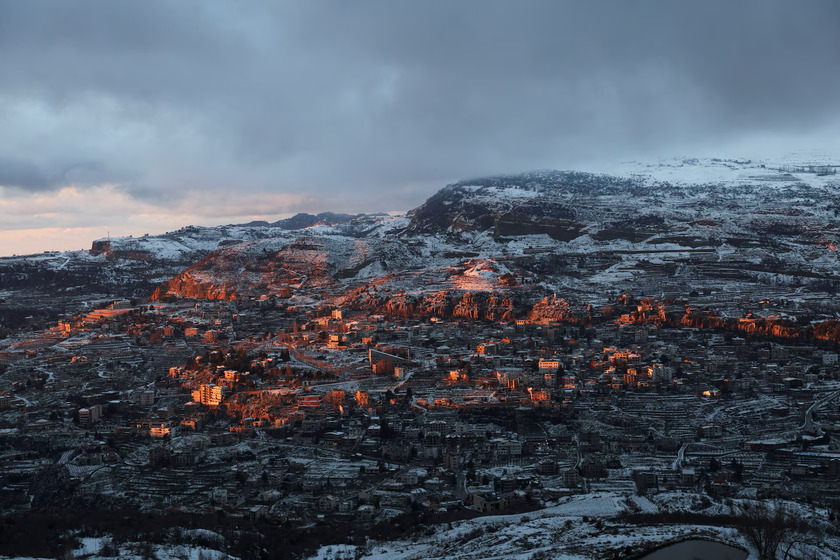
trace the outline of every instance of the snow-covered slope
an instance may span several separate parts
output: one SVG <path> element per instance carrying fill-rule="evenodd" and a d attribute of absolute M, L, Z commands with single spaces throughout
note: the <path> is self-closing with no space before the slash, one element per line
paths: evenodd
<path fill-rule="evenodd" d="M 110 278 L 164 282 L 154 297 L 247 297 L 327 290 L 331 298 L 344 305 L 403 308 L 429 301 L 441 306 L 441 291 L 449 293 L 448 309 L 456 309 L 464 292 L 471 292 L 479 309 L 467 313 L 483 315 L 483 299 L 509 297 L 516 304 L 536 301 L 553 293 L 596 301 L 607 290 L 681 294 L 700 289 L 733 289 L 752 284 L 772 289 L 832 289 L 840 286 L 836 249 L 840 235 L 840 182 L 835 161 L 801 156 L 776 162 L 727 159 L 687 159 L 653 163 L 620 164 L 606 173 L 546 171 L 473 179 L 446 186 L 406 216 L 343 216 L 335 221 L 321 220 L 301 229 L 288 229 L 291 224 L 254 224 L 208 228 L 191 226 L 160 236 L 96 240 L 90 252 L 59 253 L 30 258 L 30 265 L 56 270 L 82 268 Z"/>
<path fill-rule="evenodd" d="M 840 210 L 840 187 L 834 167 L 824 164 L 770 164 L 736 160 L 694 159 L 651 164 L 628 164 L 616 175 L 575 172 L 544 171 L 469 180 L 447 186 L 405 217 L 369 217 L 344 223 L 322 224 L 291 232 L 260 232 L 253 241 L 221 248 L 161 288 L 156 296 L 237 297 L 326 288 L 341 305 L 404 310 L 431 300 L 440 304 L 439 290 L 451 294 L 450 311 L 458 307 L 461 293 L 506 295 L 516 302 L 534 301 L 554 291 L 594 298 L 606 289 L 675 292 L 719 286 L 736 278 L 746 283 L 795 285 L 838 282 L 836 251 L 840 222 L 835 214 Z M 467 315 L 485 313 L 480 302 Z"/>

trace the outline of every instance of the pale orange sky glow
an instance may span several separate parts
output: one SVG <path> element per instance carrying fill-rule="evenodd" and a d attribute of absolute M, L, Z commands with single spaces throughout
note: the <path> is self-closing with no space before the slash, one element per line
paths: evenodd
<path fill-rule="evenodd" d="M 107 232 L 100 227 L 74 227 L 70 228 L 40 228 L 5 231 L 0 232 L 0 256 L 21 255 L 37 253 L 50 250 L 64 251 L 90 248 L 92 240 L 106 236 Z M 110 233 L 114 236 L 134 234 L 132 232 L 121 232 L 116 229 Z"/>
<path fill-rule="evenodd" d="M 4 256 L 38 253 L 49 250 L 73 250 L 89 248 L 93 240 L 107 237 L 164 233 L 190 225 L 210 226 L 264 220 L 274 221 L 291 215 L 297 207 L 308 202 L 309 196 L 303 195 L 262 193 L 244 197 L 233 191 L 212 194 L 186 190 L 167 208 L 137 200 L 113 185 L 88 188 L 65 187 L 55 192 L 31 193 L 16 195 L 0 187 L 0 256 Z"/>

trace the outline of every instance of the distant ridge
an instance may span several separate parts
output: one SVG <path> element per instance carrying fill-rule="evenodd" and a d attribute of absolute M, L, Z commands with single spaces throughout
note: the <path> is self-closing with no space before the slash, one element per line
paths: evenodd
<path fill-rule="evenodd" d="M 271 223 L 263 220 L 250 222 L 245 224 L 235 224 L 239 226 L 254 227 L 272 227 L 287 230 L 295 230 L 310 227 L 316 224 L 325 222 L 332 223 L 345 223 L 361 217 L 365 217 L 367 214 L 357 214 L 353 215 L 343 213 L 323 212 L 316 215 L 305 213 L 299 213 L 289 218 L 284 219 Z"/>

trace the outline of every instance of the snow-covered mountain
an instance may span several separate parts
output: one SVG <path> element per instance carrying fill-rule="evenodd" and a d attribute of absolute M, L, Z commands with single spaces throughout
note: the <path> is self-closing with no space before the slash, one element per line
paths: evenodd
<path fill-rule="evenodd" d="M 741 289 L 754 286 L 832 290 L 838 281 L 836 248 L 840 225 L 840 185 L 834 167 L 823 165 L 778 166 L 733 160 L 689 160 L 633 169 L 623 176 L 577 172 L 544 171 L 463 181 L 444 188 L 419 207 L 402 216 L 361 217 L 343 223 L 321 224 L 293 231 L 262 230 L 239 236 L 244 242 L 222 247 L 159 287 L 154 297 L 203 297 L 216 298 L 326 294 L 334 303 L 393 313 L 419 312 L 484 317 L 510 316 L 520 305 L 529 305 L 551 293 L 595 301 L 608 290 L 685 295 L 697 289 Z"/>
<path fill-rule="evenodd" d="M 90 271 L 101 278 L 102 287 L 132 284 L 136 296 L 149 296 L 157 283 L 153 298 L 241 298 L 279 295 L 302 305 L 327 296 L 333 303 L 386 312 L 450 313 L 481 317 L 509 316 L 552 293 L 597 303 L 608 291 L 684 295 L 697 290 L 728 290 L 735 293 L 758 286 L 766 294 L 781 290 L 836 290 L 839 280 L 836 249 L 840 232 L 840 183 L 835 162 L 801 160 L 778 163 L 717 159 L 689 159 L 651 164 L 626 164 L 609 174 L 571 171 L 543 171 L 466 180 L 447 186 L 404 216 L 299 215 L 290 221 L 214 227 L 189 227 L 159 236 L 96 240 L 90 252 L 57 253 L 1 262 L 8 270 L 24 262 L 59 273 L 71 270 Z"/>

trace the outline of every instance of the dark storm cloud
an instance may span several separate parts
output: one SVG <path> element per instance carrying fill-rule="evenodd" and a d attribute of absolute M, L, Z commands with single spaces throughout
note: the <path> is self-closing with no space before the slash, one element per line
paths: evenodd
<path fill-rule="evenodd" d="M 31 161 L 5 157 L 0 154 L 0 187 L 6 187 L 25 192 L 33 192 L 48 191 L 68 185 L 74 185 L 83 187 L 92 186 L 106 182 L 110 182 L 118 175 L 103 169 L 95 163 L 83 162 L 78 162 L 57 167 L 53 166 L 49 168 Z M 60 157 L 55 159 L 60 162 Z"/>
<path fill-rule="evenodd" d="M 234 187 L 243 191 L 309 191 L 346 205 L 372 203 L 386 210 L 415 203 L 430 191 L 414 192 L 412 184 L 429 189 L 445 180 L 487 173 L 543 167 L 569 167 L 588 159 L 606 160 L 730 142 L 752 132 L 800 133 L 836 120 L 840 89 L 840 4 L 832 0 L 801 2 L 762 0 L 695 2 L 652 1 L 624 2 L 496 1 L 336 2 L 76 2 L 0 1 L 0 121 L 13 124 L 0 130 L 0 149 L 13 161 L 26 157 L 14 139 L 22 135 L 47 167 L 68 159 L 96 162 L 101 180 L 124 181 L 145 198 L 171 199 L 185 183 L 210 190 Z M 3 172 L 0 160 L 0 183 L 40 189 L 52 184 L 32 169 Z M 33 110 L 32 124 L 14 113 Z"/>
<path fill-rule="evenodd" d="M 17 188 L 25 190 L 44 190 L 50 187 L 50 181 L 38 167 L 30 162 L 8 159 L 0 156 L 0 185 Z"/>

